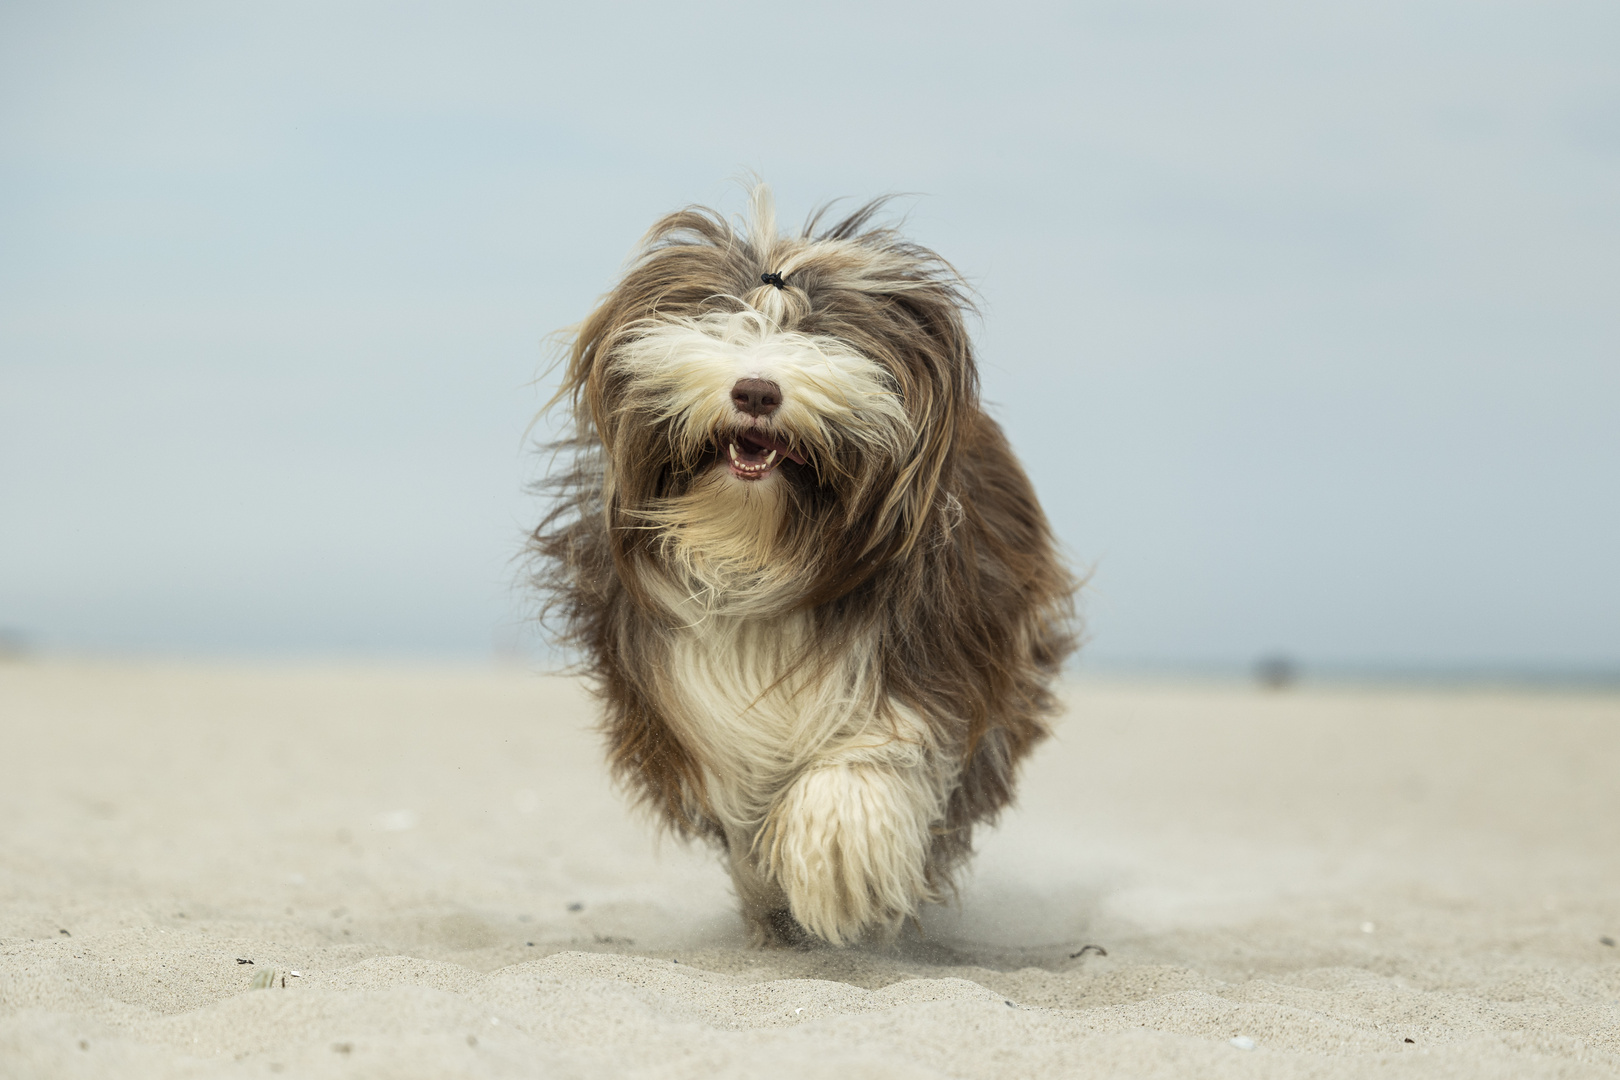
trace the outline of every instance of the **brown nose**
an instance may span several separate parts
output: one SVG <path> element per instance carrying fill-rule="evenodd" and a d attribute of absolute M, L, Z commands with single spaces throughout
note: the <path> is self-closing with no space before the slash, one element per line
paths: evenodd
<path fill-rule="evenodd" d="M 767 416 L 774 412 L 781 404 L 782 398 L 780 387 L 774 382 L 756 378 L 746 378 L 738 381 L 731 390 L 731 398 L 736 409 L 756 417 Z"/>

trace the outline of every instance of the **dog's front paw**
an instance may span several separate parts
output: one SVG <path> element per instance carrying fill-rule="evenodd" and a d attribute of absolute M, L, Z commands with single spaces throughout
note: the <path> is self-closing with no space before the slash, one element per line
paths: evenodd
<path fill-rule="evenodd" d="M 922 901 L 930 899 L 926 870 L 931 821 L 937 799 L 916 770 L 896 770 L 873 764 L 824 765 L 807 771 L 784 793 L 772 811 L 764 840 L 766 868 L 787 895 L 793 919 L 811 933 L 837 946 L 850 943 L 872 931 L 891 936 Z"/>

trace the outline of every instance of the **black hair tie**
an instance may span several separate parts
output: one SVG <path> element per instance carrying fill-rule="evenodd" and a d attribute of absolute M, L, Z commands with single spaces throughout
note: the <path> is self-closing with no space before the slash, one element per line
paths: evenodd
<path fill-rule="evenodd" d="M 785 288 L 785 282 L 783 276 L 778 272 L 769 272 L 761 274 L 761 279 L 764 284 L 775 286 L 778 290 Z"/>

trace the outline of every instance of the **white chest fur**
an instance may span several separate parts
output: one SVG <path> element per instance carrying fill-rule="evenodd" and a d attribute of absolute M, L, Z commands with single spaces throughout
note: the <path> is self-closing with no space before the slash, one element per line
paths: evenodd
<path fill-rule="evenodd" d="M 776 795 L 807 767 L 824 760 L 895 742 L 895 720 L 877 699 L 873 652 L 868 642 L 848 642 L 832 656 L 814 656 L 807 651 L 808 625 L 802 614 L 760 619 L 711 614 L 696 625 L 680 632 L 673 642 L 668 673 L 673 696 L 671 721 L 703 767 L 709 802 L 728 827 L 747 829 L 762 820 Z"/>

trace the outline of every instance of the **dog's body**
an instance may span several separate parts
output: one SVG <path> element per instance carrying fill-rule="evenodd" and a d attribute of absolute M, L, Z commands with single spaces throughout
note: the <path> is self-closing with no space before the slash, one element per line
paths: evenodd
<path fill-rule="evenodd" d="M 1054 702 L 1048 685 L 1072 647 L 1072 579 L 1058 558 L 1043 514 L 999 427 L 981 411 L 959 280 L 943 260 L 870 223 L 876 203 L 818 234 L 814 218 L 800 237 L 778 237 L 767 191 L 757 188 L 746 234 L 711 212 L 687 209 L 657 223 L 618 286 L 578 330 L 562 392 L 574 407 L 573 469 L 555 482 L 560 501 L 534 535 L 538 582 L 597 682 L 614 771 L 680 835 L 709 837 L 725 850 L 745 918 L 759 943 L 792 944 L 811 936 L 837 944 L 894 932 L 925 901 L 939 898 L 971 848 L 971 829 L 1009 803 L 1018 762 L 1045 733 Z"/>

